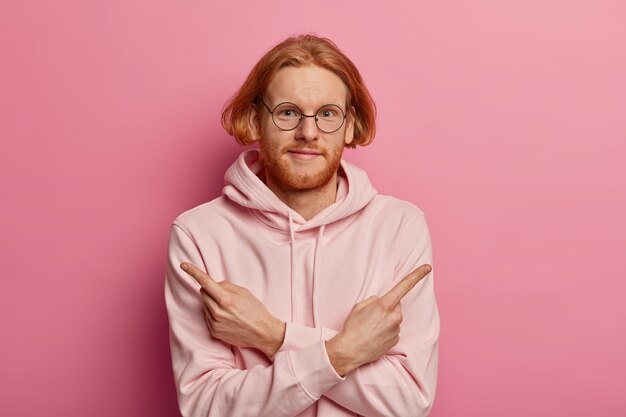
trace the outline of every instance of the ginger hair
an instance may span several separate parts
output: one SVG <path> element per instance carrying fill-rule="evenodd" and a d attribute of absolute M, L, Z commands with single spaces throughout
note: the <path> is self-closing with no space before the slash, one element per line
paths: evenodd
<path fill-rule="evenodd" d="M 330 39 L 312 34 L 304 34 L 290 37 L 273 47 L 257 62 L 240 88 L 224 106 L 221 119 L 223 128 L 242 145 L 252 145 L 254 141 L 248 123 L 250 113 L 253 104 L 260 108 L 262 96 L 278 71 L 282 68 L 288 66 L 298 67 L 312 65 L 326 69 L 339 76 L 347 88 L 347 97 L 346 108 L 354 119 L 354 136 L 352 142 L 345 147 L 356 148 L 356 145 L 367 146 L 373 141 L 375 134 L 376 106 L 356 66 Z"/>

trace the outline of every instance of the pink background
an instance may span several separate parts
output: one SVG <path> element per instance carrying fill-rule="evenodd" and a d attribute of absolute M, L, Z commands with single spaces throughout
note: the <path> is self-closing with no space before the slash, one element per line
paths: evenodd
<path fill-rule="evenodd" d="M 224 133 L 219 123 L 220 109 L 264 51 L 291 33 L 313 31 L 332 38 L 360 68 L 379 108 L 377 140 L 369 147 L 345 152 L 344 158 L 365 168 L 378 191 L 411 201 L 425 211 L 433 239 L 437 295 L 442 319 L 439 384 L 432 417 L 626 416 L 626 316 L 625 301 L 626 196 L 626 4 L 622 1 L 452 1 L 310 2 L 92 1 L 3 1 L 0 5 L 0 130 L 1 266 L 0 416 L 169 416 L 178 415 L 170 362 L 163 289 L 168 229 L 177 214 L 220 195 L 224 172 L 242 149 Z"/>

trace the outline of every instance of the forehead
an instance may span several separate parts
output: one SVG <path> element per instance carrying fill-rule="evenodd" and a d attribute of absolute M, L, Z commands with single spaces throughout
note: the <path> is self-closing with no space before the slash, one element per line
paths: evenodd
<path fill-rule="evenodd" d="M 329 70 L 316 66 L 311 66 L 296 67 L 290 66 L 282 68 L 278 71 L 268 86 L 265 95 L 271 101 L 273 105 L 286 101 L 293 102 L 301 106 L 310 106 L 314 107 L 329 103 L 338 104 L 344 107 L 347 96 L 347 89 L 341 78 Z"/>

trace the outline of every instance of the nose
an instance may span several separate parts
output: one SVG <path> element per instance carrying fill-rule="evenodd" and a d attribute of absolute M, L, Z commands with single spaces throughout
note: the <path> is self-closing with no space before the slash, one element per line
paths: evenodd
<path fill-rule="evenodd" d="M 304 116 L 303 117 L 297 129 L 297 139 L 302 139 L 307 141 L 316 140 L 318 139 L 319 131 L 315 121 L 315 116 Z"/>

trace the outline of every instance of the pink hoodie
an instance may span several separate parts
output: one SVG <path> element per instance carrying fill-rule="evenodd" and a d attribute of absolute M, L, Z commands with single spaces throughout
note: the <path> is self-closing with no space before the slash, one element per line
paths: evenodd
<path fill-rule="evenodd" d="M 329 360 L 324 343 L 338 332 L 354 304 L 373 295 L 381 296 L 419 265 L 432 262 L 431 240 L 423 212 L 411 203 L 377 194 L 363 170 L 343 160 L 339 169 L 336 201 L 313 218 L 307 221 L 281 201 L 257 176 L 263 166 L 257 148 L 243 151 L 226 173 L 222 196 L 182 213 L 173 222 L 168 247 L 168 266 L 165 285 L 165 299 L 169 318 L 172 361 L 180 408 L 183 416 L 253 416 L 257 417 L 306 416 L 427 416 L 433 404 L 437 379 L 438 343 L 440 324 L 433 283 L 433 271 L 416 285 L 402 300 L 403 319 L 399 343 L 381 358 L 363 366 L 342 378 L 336 373 Z M 198 283 L 178 267 L 183 260 L 195 264 L 217 281 L 227 279 L 250 290 L 274 316 L 287 323 L 284 343 L 276 355 L 270 359 L 257 350 L 232 346 L 212 337 L 206 325 Z"/>

